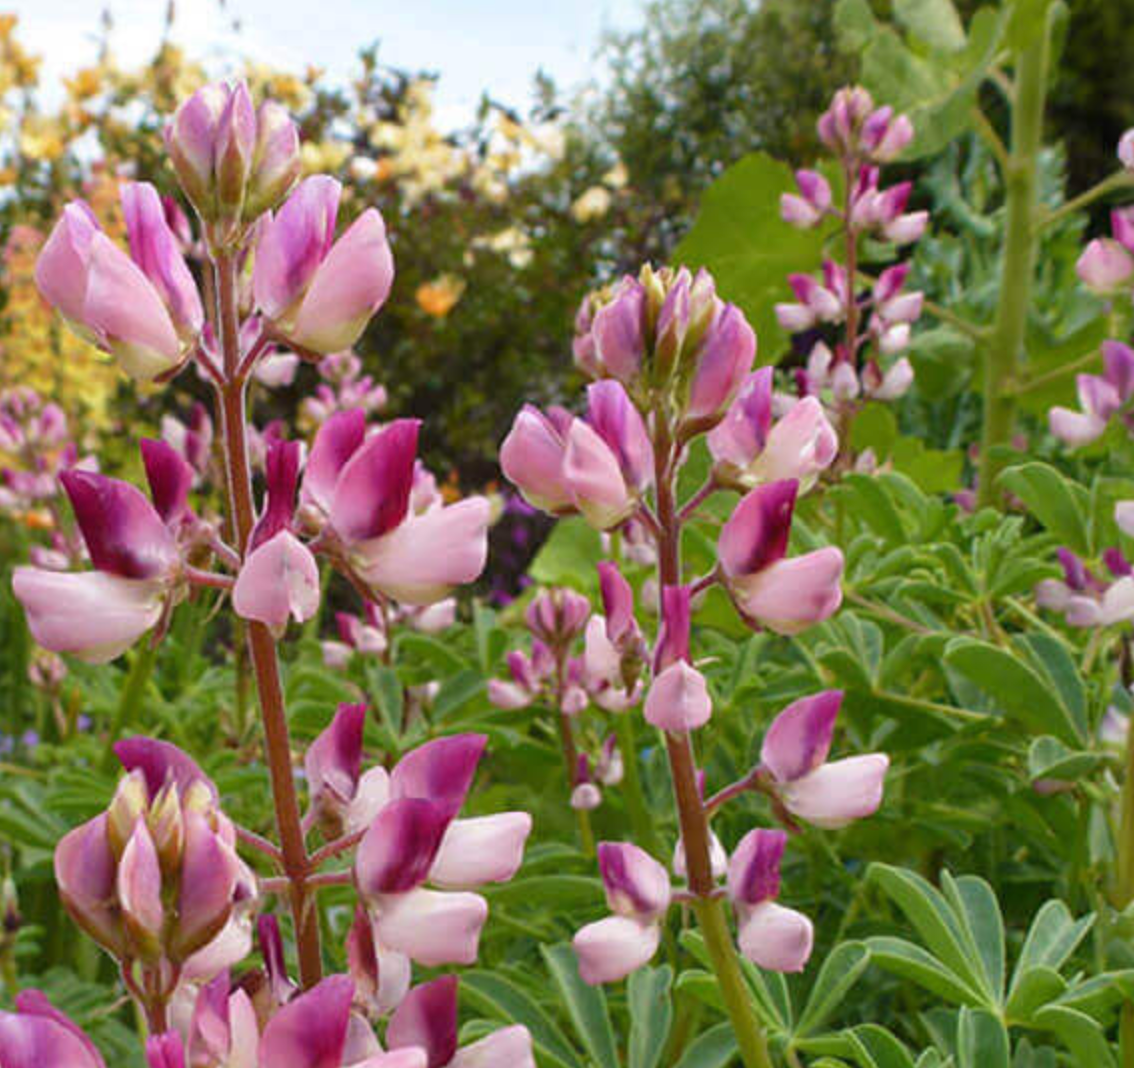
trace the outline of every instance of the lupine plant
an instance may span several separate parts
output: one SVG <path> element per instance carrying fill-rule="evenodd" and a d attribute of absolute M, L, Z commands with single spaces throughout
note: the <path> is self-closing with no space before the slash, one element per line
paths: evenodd
<path fill-rule="evenodd" d="M 485 563 L 488 503 L 479 497 L 444 506 L 416 462 L 417 420 L 367 426 L 370 386 L 320 397 L 322 422 L 305 463 L 300 443 L 280 433 L 265 443 L 263 502 L 254 501 L 246 397 L 249 381 L 278 345 L 354 380 L 348 350 L 388 295 L 395 270 L 382 217 L 368 208 L 336 237 L 340 186 L 330 177 L 299 179 L 299 133 L 285 109 L 268 99 L 255 108 L 246 84 L 206 85 L 180 106 L 165 132 L 170 162 L 199 223 L 206 274 L 195 278 L 159 194 L 147 183 L 126 184 L 122 193 L 129 251 L 109 239 L 85 203 L 67 206 L 35 268 L 40 290 L 74 330 L 110 354 L 135 380 L 163 383 L 192 362 L 212 384 L 228 506 L 215 521 L 197 515 L 189 498 L 207 471 L 212 419 L 198 408 L 187 425 L 166 423 L 165 439 L 140 442 L 149 496 L 130 483 L 71 465 L 59 475 L 93 568 L 79 571 L 32 566 L 17 569 L 12 583 L 40 645 L 98 663 L 115 658 L 139 641 L 160 643 L 179 604 L 197 587 L 226 590 L 247 631 L 279 841 L 272 842 L 230 821 L 217 790 L 189 755 L 170 743 L 138 736 L 114 747 L 124 773 L 107 811 L 65 835 L 55 851 L 55 878 L 69 914 L 113 959 L 150 1032 L 146 1053 L 152 1066 L 243 1063 L 401 1068 L 464 1063 L 530 1064 L 530 1040 L 522 1027 L 455 1049 L 455 982 L 440 978 L 407 994 L 413 960 L 428 966 L 474 962 L 488 905 L 468 888 L 512 878 L 532 823 L 524 812 L 463 821 L 458 816 L 485 746 L 484 736 L 465 733 L 437 739 L 404 754 L 393 767 L 362 768 L 366 706 L 345 704 L 304 756 L 310 809 L 301 811 L 276 647 L 291 621 L 311 620 L 321 600 L 319 555 L 383 611 L 392 598 L 415 612 L 443 602 L 453 586 L 476 579 Z M 3 1020 L 2 1063 L 102 1064 L 90 1041 L 35 994 Z M 268 996 L 257 1008 L 227 975 L 250 952 L 253 917 L 264 895 L 278 897 L 289 910 L 299 966 L 298 986 L 284 975 L 277 927 L 267 927 Z M 353 885 L 359 906 L 352 960 L 359 979 L 323 976 L 320 889 Z M 402 975 L 399 997 L 374 999 L 366 984 L 379 962 L 386 993 Z M 384 1054 L 364 1015 L 391 1011 Z M 251 852 L 269 874 L 257 875 L 239 852 Z"/>

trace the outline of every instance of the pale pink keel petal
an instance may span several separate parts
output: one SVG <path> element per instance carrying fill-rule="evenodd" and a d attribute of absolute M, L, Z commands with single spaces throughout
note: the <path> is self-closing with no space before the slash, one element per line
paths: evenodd
<path fill-rule="evenodd" d="M 564 480 L 570 489 L 576 506 L 591 524 L 599 529 L 609 529 L 619 524 L 631 514 L 636 506 L 636 499 L 627 486 L 617 457 L 608 444 L 589 425 L 577 419 L 572 425 L 568 435 L 563 470 Z"/>
<path fill-rule="evenodd" d="M 470 497 L 455 504 L 411 517 L 386 535 L 356 545 L 354 559 L 362 577 L 370 585 L 407 605 L 428 605 L 446 597 L 454 586 L 474 581 L 482 573 L 487 557 L 487 532 L 490 515 L 490 503 L 483 497 Z"/>
<path fill-rule="evenodd" d="M 759 966 L 775 972 L 793 973 L 802 971 L 810 957 L 813 941 L 813 928 L 810 920 L 803 914 L 769 900 L 740 910 L 738 944 L 741 954 Z"/>
<path fill-rule="evenodd" d="M 13 574 L 13 591 L 25 610 L 32 635 L 39 644 L 52 651 L 73 653 L 82 659 L 95 663 L 107 662 L 122 654 L 158 622 L 163 610 L 164 586 L 160 581 L 124 578 L 102 572 L 54 572 L 32 567 L 17 567 Z"/>
<path fill-rule="evenodd" d="M 709 721 L 712 711 L 712 705 L 704 675 L 684 660 L 677 660 L 661 672 L 654 681 L 647 695 L 644 710 L 646 720 L 663 731 L 684 731 L 699 728 Z"/>
<path fill-rule="evenodd" d="M 783 788 L 783 801 L 788 809 L 802 820 L 825 829 L 838 829 L 853 821 L 873 814 L 881 804 L 884 780 L 890 761 L 885 754 L 877 753 L 853 757 L 825 764 Z"/>
<path fill-rule="evenodd" d="M 311 618 L 318 609 L 320 597 L 320 581 L 318 565 L 309 549 L 287 530 L 278 533 L 251 553 L 242 567 L 233 590 L 233 606 L 238 615 L 277 628 L 283 628 L 291 617 L 301 623 Z"/>
<path fill-rule="evenodd" d="M 660 940 L 660 928 L 656 923 L 620 916 L 611 916 L 581 928 L 574 937 L 573 944 L 578 959 L 580 977 L 589 984 L 594 985 L 618 981 L 648 962 L 656 954 Z"/>
<path fill-rule="evenodd" d="M 827 547 L 798 557 L 779 560 L 759 572 L 736 581 L 731 588 L 738 608 L 747 618 L 777 633 L 794 634 L 828 618 L 838 610 L 842 600 L 841 581 L 844 557 L 838 548 Z"/>
<path fill-rule="evenodd" d="M 392 949 L 405 954 L 424 966 L 434 967 L 446 964 L 474 964 L 477 957 L 480 932 L 487 918 L 488 904 L 483 898 L 473 893 L 433 891 L 419 888 L 408 893 L 389 895 L 379 900 L 376 930 L 381 941 Z"/>
<path fill-rule="evenodd" d="M 442 889 L 458 889 L 471 888 L 494 882 L 506 882 L 514 876 L 522 863 L 524 846 L 532 828 L 532 818 L 527 812 L 508 812 L 478 818 L 454 820 L 447 828 L 429 874 L 430 881 Z"/>
<path fill-rule="evenodd" d="M 495 1032 L 476 1042 L 458 1049 L 448 1068 L 536 1068 L 533 1052 L 531 1034 L 523 1025 L 515 1025 Z"/>

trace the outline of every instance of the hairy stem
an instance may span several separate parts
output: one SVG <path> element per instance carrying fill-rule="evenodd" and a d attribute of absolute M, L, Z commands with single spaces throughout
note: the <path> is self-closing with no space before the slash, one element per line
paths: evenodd
<path fill-rule="evenodd" d="M 322 977 L 322 962 L 318 914 L 307 886 L 309 864 L 292 767 L 290 741 L 275 640 L 265 625 L 254 621 L 247 625 L 248 643 L 257 688 L 276 819 L 296 935 L 302 986 L 311 987 Z M 243 558 L 255 520 L 247 443 L 245 383 L 238 373 L 240 361 L 237 263 L 229 254 L 218 254 L 214 266 L 225 380 L 220 396 L 227 481 L 237 551 Z"/>
<path fill-rule="evenodd" d="M 697 786 L 695 762 L 690 732 L 665 732 L 665 737 L 690 889 L 695 898 L 693 906 L 746 1068 L 772 1068 L 764 1032 L 744 984 L 722 902 L 714 898 L 715 885 L 710 860 L 710 833 L 707 815 Z M 680 523 L 676 503 L 676 450 L 664 419 L 659 419 L 654 445 L 657 504 L 659 597 L 666 587 L 681 583 L 681 546 Z"/>
<path fill-rule="evenodd" d="M 1050 25 L 1046 23 L 1017 54 L 1010 155 L 1006 172 L 1007 221 L 1001 265 L 999 301 L 991 335 L 984 350 L 985 359 L 984 408 L 978 487 L 978 506 L 994 505 L 998 498 L 996 480 L 1004 464 L 998 453 L 1010 440 L 1015 427 L 1017 401 L 1013 389 L 1023 363 L 1026 320 L 1031 296 L 1037 245 L 1035 222 L 1037 195 L 1038 157 L 1041 150 L 1049 58 Z"/>

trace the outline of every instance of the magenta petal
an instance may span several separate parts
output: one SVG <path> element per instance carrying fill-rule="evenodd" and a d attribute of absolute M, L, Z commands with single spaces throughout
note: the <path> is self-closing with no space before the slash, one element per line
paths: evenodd
<path fill-rule="evenodd" d="M 566 446 L 564 437 L 549 418 L 531 405 L 525 405 L 515 417 L 511 430 L 500 447 L 499 461 L 505 475 L 534 507 L 553 514 L 573 508 L 572 493 L 563 476 L 563 468 Z"/>
<path fill-rule="evenodd" d="M 288 441 L 277 438 L 269 442 L 265 465 L 267 502 L 249 538 L 249 549 L 254 550 L 281 531 L 291 528 L 295 505 L 295 493 L 302 459 L 303 445 L 297 441 Z"/>
<path fill-rule="evenodd" d="M 194 480 L 194 469 L 170 444 L 163 440 L 143 439 L 140 443 L 140 449 L 155 511 L 164 524 L 171 524 L 182 518 L 188 512 L 188 494 Z"/>
<path fill-rule="evenodd" d="M 82 1042 L 90 1056 L 90 1061 L 81 1061 L 82 1065 L 92 1064 L 103 1068 L 104 1062 L 95 1044 L 66 1014 L 54 1007 L 42 991 L 35 989 L 27 989 L 16 995 L 15 1002 L 18 1013 L 26 1017 L 40 1017 L 47 1018 L 58 1024 Z M 0 1043 L 0 1063 L 7 1065 L 6 1052 Z"/>
<path fill-rule="evenodd" d="M 29 1015 L 0 1012 L 0 1063 L 6 1068 L 106 1068 L 103 1059 L 90 1048 L 89 1042 L 55 1019 L 44 1015 Z"/>
<path fill-rule="evenodd" d="M 71 469 L 60 474 L 59 478 L 70 499 L 76 518 L 94 565 L 100 570 L 127 578 L 154 578 L 168 570 L 178 556 L 177 544 L 153 506 L 137 488 L 126 482 L 78 469 Z"/>
<path fill-rule="evenodd" d="M 391 423 L 355 451 L 341 470 L 331 502 L 330 519 L 335 530 L 346 542 L 360 542 L 386 534 L 401 523 L 406 516 L 412 491 L 420 420 L 400 419 Z"/>
<path fill-rule="evenodd" d="M 284 1005 L 268 1022 L 260 1042 L 259 1051 L 259 1065 L 292 1068 L 340 1068 L 346 1038 L 354 985 L 347 976 L 336 975 L 325 979 L 312 989 Z"/>
<path fill-rule="evenodd" d="M 654 453 L 647 429 L 640 413 L 629 397 L 621 383 L 613 380 L 603 380 L 587 387 L 588 405 L 587 422 L 614 453 L 627 483 L 640 490 L 652 484 L 654 475 Z"/>
<path fill-rule="evenodd" d="M 729 304 L 720 312 L 705 338 L 690 388 L 687 415 L 691 419 L 712 417 L 723 411 L 733 400 L 749 372 L 756 353 L 756 335 L 738 307 Z"/>
<path fill-rule="evenodd" d="M 234 852 L 209 825 L 205 816 L 198 811 L 185 811 L 185 840 L 182 864 L 177 926 L 171 953 L 174 960 L 184 959 L 203 947 L 223 929 L 231 914 L 238 872 L 238 861 Z"/>
<path fill-rule="evenodd" d="M 689 586 L 665 586 L 662 595 L 662 620 L 654 652 L 654 670 L 657 675 L 678 660 L 690 660 L 691 598 L 691 590 Z"/>
<path fill-rule="evenodd" d="M 403 893 L 420 885 L 425 881 L 436 856 L 448 821 L 440 809 L 429 801 L 418 798 L 402 798 L 390 802 L 380 810 L 358 847 L 355 864 L 355 878 L 360 892 L 369 897 L 387 894 Z"/>
<path fill-rule="evenodd" d="M 442 813 L 446 821 L 455 816 L 463 804 L 476 772 L 477 767 L 487 743 L 487 736 L 480 734 L 463 734 L 442 737 L 421 745 L 402 757 L 392 772 L 390 783 L 391 798 L 421 798 L 431 801 Z"/>
<path fill-rule="evenodd" d="M 778 782 L 785 783 L 801 777 L 824 762 L 830 750 L 835 721 L 841 705 L 843 695 L 841 691 L 826 691 L 796 701 L 783 710 L 776 718 L 766 733 L 761 751 L 761 760 Z"/>
<path fill-rule="evenodd" d="M 457 1047 L 457 1001 L 458 979 L 452 974 L 412 988 L 392 1016 L 386 1034 L 387 1045 L 392 1049 L 416 1046 L 426 1050 L 428 1068 L 443 1068 L 450 1063 Z"/>
<path fill-rule="evenodd" d="M 742 499 L 722 528 L 718 545 L 721 566 L 727 576 L 752 574 L 783 558 L 787 549 L 798 484 L 792 479 L 756 487 Z"/>
<path fill-rule="evenodd" d="M 67 319 L 76 324 L 85 324 L 85 306 L 90 260 L 91 241 L 100 229 L 89 208 L 83 202 L 74 202 L 67 205 L 38 256 L 35 268 L 36 283 L 44 298 Z"/>
<path fill-rule="evenodd" d="M 598 432 L 582 420 L 575 420 L 568 433 L 563 468 L 564 483 L 569 487 L 575 504 L 591 525 L 602 530 L 612 529 L 630 516 L 636 507 L 636 498 L 628 486 L 617 454 Z"/>
<path fill-rule="evenodd" d="M 365 414 L 360 408 L 335 413 L 322 424 L 317 433 L 305 467 L 301 497 L 301 503 L 314 505 L 329 516 L 339 475 L 352 455 L 362 446 L 366 433 Z"/>
<path fill-rule="evenodd" d="M 1134 348 L 1117 341 L 1109 340 L 1103 342 L 1102 349 L 1105 370 L 1104 377 L 1115 389 L 1121 401 L 1126 402 L 1134 392 Z"/>
<path fill-rule="evenodd" d="M 181 1036 L 178 1032 L 172 1031 L 159 1035 L 151 1035 L 146 1041 L 146 1057 L 149 1068 L 185 1068 L 186 1064 L 185 1052 Z"/>
<path fill-rule="evenodd" d="M 628 381 L 636 375 L 643 359 L 645 348 L 646 292 L 640 282 L 632 278 L 625 278 L 619 285 L 612 300 L 597 311 L 592 324 L 592 335 L 598 359 L 607 372 L 623 382 Z"/>
<path fill-rule="evenodd" d="M 653 921 L 664 915 L 669 906 L 671 891 L 669 873 L 660 863 L 640 848 L 630 843 L 601 842 L 598 847 L 597 859 L 609 906 L 612 912 L 645 921 Z"/>
<path fill-rule="evenodd" d="M 634 598 L 632 589 L 615 564 L 608 561 L 597 564 L 603 603 L 607 637 L 613 642 L 617 643 L 633 633 L 637 626 L 634 614 Z"/>
<path fill-rule="evenodd" d="M 174 782 L 183 798 L 193 784 L 202 783 L 215 800 L 219 797 L 216 787 L 191 757 L 174 744 L 145 736 L 134 736 L 118 741 L 114 746 L 115 754 L 126 773 L 140 770 L 144 775 L 149 796 L 152 801 L 169 781 Z"/>
<path fill-rule="evenodd" d="M 110 846 L 108 834 L 108 816 L 104 813 L 64 835 L 57 845 L 54 856 L 54 875 L 61 899 L 77 923 L 101 945 L 113 952 L 120 953 L 124 947 L 123 936 L 116 898 L 116 860 Z"/>
<path fill-rule="evenodd" d="M 737 846 L 730 858 L 728 872 L 728 894 L 735 904 L 753 905 L 776 898 L 780 888 L 780 864 L 787 840 L 787 834 L 780 830 L 758 828 L 748 833 Z"/>
<path fill-rule="evenodd" d="M 767 440 L 772 420 L 773 367 L 764 367 L 746 376 L 737 396 L 720 424 L 710 432 L 706 441 L 715 460 L 729 463 L 739 468 L 745 468 L 758 456 Z"/>
<path fill-rule="evenodd" d="M 332 723 L 309 745 L 304 760 L 304 767 L 313 800 L 327 790 L 337 800 L 346 803 L 354 796 L 360 775 L 363 738 L 366 715 L 366 704 L 340 704 Z"/>
<path fill-rule="evenodd" d="M 368 208 L 351 225 L 331 249 L 319 267 L 298 311 L 291 334 L 296 343 L 312 351 L 323 353 L 338 352 L 355 344 L 371 318 L 386 300 L 394 279 L 394 264 L 381 214 L 374 208 Z"/>
<path fill-rule="evenodd" d="M 252 551 L 243 564 L 232 592 L 233 609 L 243 618 L 254 620 L 275 628 L 283 628 L 290 618 L 303 623 L 317 612 L 321 594 L 319 570 L 311 550 L 286 529 Z"/>

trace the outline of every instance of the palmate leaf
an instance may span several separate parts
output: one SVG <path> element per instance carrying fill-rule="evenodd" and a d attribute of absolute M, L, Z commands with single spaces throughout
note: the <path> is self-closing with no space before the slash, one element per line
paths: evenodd
<path fill-rule="evenodd" d="M 630 1026 L 627 1063 L 629 1068 L 657 1068 L 665 1049 L 673 1019 L 673 1007 L 670 994 L 673 976 L 672 970 L 667 965 L 658 968 L 642 967 L 630 975 L 627 985 L 627 996 L 630 1015 Z"/>
<path fill-rule="evenodd" d="M 599 1068 L 619 1068 L 619 1060 L 605 996 L 601 988 L 589 986 L 580 977 L 575 952 L 570 944 L 561 944 L 553 946 L 542 945 L 541 952 L 566 1007 L 577 1036 Z"/>

